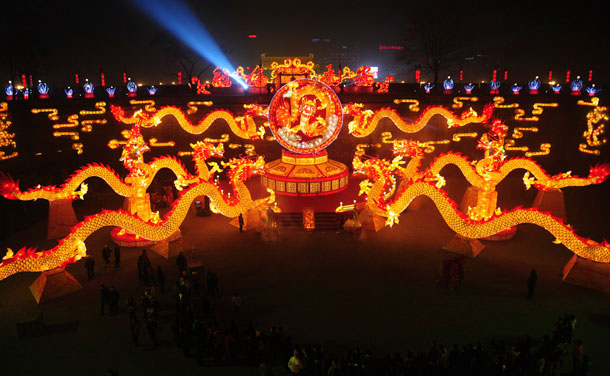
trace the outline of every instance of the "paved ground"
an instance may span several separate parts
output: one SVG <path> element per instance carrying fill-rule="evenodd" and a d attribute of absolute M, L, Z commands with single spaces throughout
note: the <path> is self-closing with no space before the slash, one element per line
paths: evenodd
<path fill-rule="evenodd" d="M 433 339 L 447 345 L 486 341 L 492 338 L 511 338 L 525 334 L 540 336 L 551 332 L 555 319 L 570 311 L 577 315 L 576 337 L 583 339 L 585 351 L 592 359 L 594 374 L 608 374 L 610 368 L 606 363 L 610 334 L 610 300 L 607 294 L 561 283 L 562 268 L 573 254 L 562 246 L 553 244 L 549 233 L 530 225 L 521 225 L 515 239 L 505 242 L 485 242 L 487 247 L 477 259 L 467 261 L 464 285 L 453 291 L 437 287 L 434 282 L 442 259 L 453 256 L 439 249 L 453 236 L 429 200 L 424 200 L 420 210 L 403 213 L 397 226 L 374 233 L 365 232 L 360 240 L 341 232 L 288 232 L 279 234 L 275 241 L 265 241 L 254 233 L 241 234 L 221 216 L 199 217 L 189 214 L 182 228 L 183 236 L 197 248 L 187 256 L 218 272 L 223 297 L 214 303 L 224 317 L 231 318 L 230 297 L 236 291 L 243 296 L 243 311 L 237 319 L 240 324 L 251 318 L 258 329 L 280 324 L 296 343 L 322 344 L 329 348 L 346 346 L 372 349 L 376 353 L 426 349 Z M 86 242 L 95 259 L 98 277 L 88 282 L 82 261 L 67 268 L 84 285 L 84 290 L 41 305 L 35 303 L 26 287 L 36 278 L 35 274 L 16 275 L 0 283 L 0 358 L 5 374 L 78 374 L 103 375 L 108 366 L 118 369 L 122 375 L 139 374 L 230 374 L 241 375 L 256 374 L 254 369 L 219 368 L 201 370 L 192 359 L 187 359 L 172 345 L 169 319 L 161 322 L 163 346 L 156 350 L 138 350 L 131 343 L 126 313 L 113 317 L 99 315 L 98 287 L 100 283 L 117 286 L 123 297 L 141 295 L 142 286 L 137 278 L 136 259 L 140 251 L 123 249 L 121 269 L 101 268 L 100 246 L 109 241 L 109 228 L 97 232 Z M 608 205 L 606 191 L 597 189 L 582 189 L 575 200 L 569 190 L 566 194 L 568 213 L 577 229 L 589 230 L 588 237 L 608 230 L 603 220 Z M 18 339 L 15 323 L 32 320 L 42 311 L 48 325 L 78 320 L 78 331 L 28 339 Z M 2 241 L 0 245 L 16 249 L 25 244 L 51 245 L 41 239 L 45 233 L 45 223 L 41 222 Z M 165 268 L 169 286 L 174 282 L 175 262 L 150 253 L 153 266 L 160 264 Z M 526 281 L 531 268 L 536 268 L 539 278 L 534 301 L 526 300 Z M 533 192 L 503 197 L 502 190 L 508 189 L 510 182 L 501 187 L 501 206 L 510 206 L 526 199 L 531 201 Z M 171 296 L 167 293 L 162 299 L 165 318 L 171 311 Z M 452 196 L 457 199 L 466 186 L 457 182 Z M 81 214 L 91 209 L 84 206 L 76 208 Z M 144 331 L 141 335 L 144 342 L 148 340 Z"/>

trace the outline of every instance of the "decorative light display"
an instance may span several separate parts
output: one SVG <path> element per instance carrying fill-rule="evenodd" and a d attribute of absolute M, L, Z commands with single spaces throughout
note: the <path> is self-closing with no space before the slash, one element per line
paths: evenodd
<path fill-rule="evenodd" d="M 369 87 L 374 85 L 374 75 L 371 71 L 371 67 L 363 65 L 356 70 L 355 76 L 351 77 L 354 81 L 354 85 L 361 87 Z M 345 73 L 345 68 L 344 71 Z"/>
<path fill-rule="evenodd" d="M 468 95 L 472 94 L 472 91 L 474 88 L 476 86 L 471 83 L 464 85 L 465 94 L 469 94 Z"/>
<path fill-rule="evenodd" d="M 363 110 L 363 104 L 357 103 L 344 106 L 344 115 L 352 116 L 353 120 L 348 123 L 349 133 L 357 137 L 365 137 L 371 134 L 376 128 L 382 119 L 387 118 L 393 122 L 402 131 L 408 133 L 413 133 L 417 132 L 425 127 L 433 116 L 438 115 L 443 116 L 447 121 L 448 128 L 459 127 L 472 123 L 482 123 L 486 122 L 490 119 L 493 112 L 494 106 L 490 105 L 485 106 L 483 112 L 480 116 L 472 109 L 465 111 L 459 116 L 456 115 L 442 106 L 431 106 L 425 109 L 416 121 L 405 121 L 394 109 L 383 108 L 375 112 L 371 110 Z"/>
<path fill-rule="evenodd" d="M 508 79 L 508 70 L 505 70 L 504 73 L 504 81 L 507 81 Z"/>
<path fill-rule="evenodd" d="M 258 64 L 250 73 L 246 75 L 243 67 L 239 66 L 234 73 L 234 75 L 244 80 L 249 87 L 263 88 L 267 86 L 269 80 L 263 73 Z"/>
<path fill-rule="evenodd" d="M 79 75 L 77 74 L 75 74 L 75 84 L 79 84 Z"/>
<path fill-rule="evenodd" d="M 494 69 L 492 73 L 492 81 L 496 81 L 497 77 L 497 69 Z"/>
<path fill-rule="evenodd" d="M 566 72 L 565 84 L 566 83 L 570 83 L 570 79 L 571 71 L 568 69 Z"/>
<path fill-rule="evenodd" d="M 418 67 L 418 69 L 416 69 L 415 74 L 415 79 L 418 84 L 420 84 L 421 80 L 421 68 Z"/>
<path fill-rule="evenodd" d="M 221 119 L 228 123 L 231 130 L 236 136 L 246 139 L 258 139 L 264 137 L 264 127 L 257 128 L 254 117 L 267 117 L 267 111 L 258 105 L 244 105 L 246 112 L 244 116 L 234 117 L 230 112 L 223 110 L 216 110 L 209 114 L 198 123 L 194 124 L 188 120 L 184 112 L 178 108 L 169 106 L 161 109 L 155 113 L 148 115 L 140 114 L 136 118 L 134 114 L 130 117 L 126 117 L 122 108 L 111 105 L 111 110 L 115 118 L 120 121 L 127 124 L 131 124 L 144 117 L 146 120 L 141 122 L 141 126 L 146 127 L 158 126 L 162 121 L 165 116 L 173 116 L 180 126 L 187 132 L 193 134 L 201 134 L 207 130 L 216 120 Z"/>
<path fill-rule="evenodd" d="M 607 143 L 607 138 L 603 136 L 605 132 L 605 125 L 609 118 L 607 111 L 607 107 L 603 106 L 598 106 L 599 98 L 593 97 L 591 103 L 586 103 L 579 101 L 578 105 L 584 105 L 595 106 L 587 115 L 587 128 L 583 134 L 583 138 L 585 139 L 585 143 L 579 144 L 579 151 L 587 154 L 598 155 L 600 154 L 599 147 Z"/>
<path fill-rule="evenodd" d="M 425 92 L 429 94 L 431 90 L 434 86 L 434 84 L 428 83 L 427 82 L 424 86 L 424 88 Z"/>
<path fill-rule="evenodd" d="M 541 85 L 541 82 L 538 76 L 536 76 L 535 79 L 528 82 L 529 92 L 529 94 L 533 95 L 537 95 L 539 93 L 539 89 Z"/>
<path fill-rule="evenodd" d="M 377 89 L 378 87 L 377 93 L 388 93 L 389 91 L 389 84 L 393 82 L 394 78 L 392 75 L 390 75 L 386 77 L 384 82 L 377 82 L 376 84 Z"/>
<path fill-rule="evenodd" d="M 462 237 L 470 239 L 483 238 L 506 231 L 519 224 L 530 223 L 544 228 L 569 249 L 579 256 L 598 262 L 610 263 L 610 244 L 604 242 L 600 244 L 578 237 L 568 225 L 550 215 L 534 209 L 524 209 L 518 208 L 504 213 L 496 207 L 497 193 L 494 187 L 513 170 L 522 168 L 527 170 L 524 180 L 526 187 L 534 185 L 543 189 L 598 184 L 604 181 L 610 172 L 608 165 L 592 167 L 588 178 L 573 177 L 568 173 L 549 176 L 533 161 L 520 158 L 504 161 L 505 156 L 503 142 L 508 127 L 496 121 L 492 126 L 490 132 L 481 137 L 478 147 L 485 150 L 485 157 L 473 166 L 466 158 L 458 154 L 452 153 L 440 155 L 424 173 L 418 171 L 422 153 L 417 141 L 397 140 L 394 146 L 395 159 L 391 162 L 383 159 L 373 158 L 362 160 L 359 156 L 354 157 L 353 165 L 355 174 L 362 174 L 374 181 L 365 180 L 361 184 L 361 194 L 367 194 L 366 202 L 375 215 L 385 217 L 387 225 L 391 226 L 398 221 L 399 214 L 418 196 L 423 195 L 431 199 L 450 228 Z M 460 169 L 471 184 L 480 188 L 476 207 L 469 209 L 468 215 L 461 213 L 454 202 L 440 188 L 444 180 L 439 174 L 440 170 L 448 164 L 454 164 Z M 404 157 L 410 157 L 411 161 L 406 167 L 402 167 Z M 395 189 L 398 178 L 405 182 Z"/>
<path fill-rule="evenodd" d="M 105 81 L 105 76 L 103 72 L 100 72 L 100 76 L 101 86 L 104 87 L 106 86 Z"/>
<path fill-rule="evenodd" d="M 463 69 L 460 65 L 459 72 L 459 81 L 462 82 L 463 80 Z"/>
<path fill-rule="evenodd" d="M 558 83 L 556 84 L 551 87 L 552 89 L 555 94 L 559 94 L 561 93 L 562 85 Z"/>
<path fill-rule="evenodd" d="M 221 67 L 216 67 L 213 72 L 212 86 L 216 88 L 221 88 L 219 87 L 227 88 L 232 86 L 232 83 L 229 70 Z"/>
<path fill-rule="evenodd" d="M 133 97 L 137 96 L 137 89 L 138 89 L 137 85 L 134 81 L 130 80 L 129 80 L 126 85 L 128 92 L 128 97 Z"/>
<path fill-rule="evenodd" d="M 178 73 L 178 84 L 181 85 L 182 85 L 182 73 L 180 70 Z"/>
<path fill-rule="evenodd" d="M 444 93 L 447 94 L 451 94 L 454 86 L 454 81 L 449 75 L 446 80 L 445 79 L 443 83 Z"/>
<path fill-rule="evenodd" d="M 125 72 L 123 72 L 123 81 L 126 85 L 128 81 L 127 73 Z"/>
<path fill-rule="evenodd" d="M 93 98 L 94 96 L 94 85 L 86 79 L 86 81 L 84 85 L 83 84 L 83 89 L 85 93 L 85 98 Z"/>
<path fill-rule="evenodd" d="M 516 83 L 511 87 L 513 94 L 514 95 L 519 95 L 520 91 L 522 88 L 522 86 L 521 86 Z M 531 94 L 531 89 L 530 92 Z"/>
<path fill-rule="evenodd" d="M 463 102 L 465 101 L 476 102 L 478 101 L 478 97 L 454 97 L 453 101 L 452 108 L 457 109 L 462 108 L 464 104 Z"/>
<path fill-rule="evenodd" d="M 39 93 L 39 97 L 40 99 L 44 99 L 48 98 L 49 87 L 48 86 L 46 83 L 39 80 L 37 85 L 37 89 Z"/>
<path fill-rule="evenodd" d="M 191 82 L 194 85 L 196 85 L 197 93 L 197 95 L 209 95 L 212 93 L 206 89 L 209 89 L 210 85 L 208 82 L 204 83 L 200 82 L 199 78 L 195 77 L 192 77 Z"/>
<path fill-rule="evenodd" d="M 64 89 L 64 93 L 65 91 L 66 98 L 70 99 L 73 98 L 73 89 L 69 87 L 68 87 Z"/>
<path fill-rule="evenodd" d="M 16 143 L 14 139 L 15 134 L 7 131 L 13 123 L 9 120 L 8 107 L 7 102 L 0 102 L 0 148 L 11 148 L 16 149 Z M 0 161 L 10 159 L 18 156 L 18 152 L 14 151 L 8 154 L 4 151 L 0 150 Z"/>
<path fill-rule="evenodd" d="M 278 90 L 271 102 L 269 108 L 269 126 L 275 138 L 284 148 L 297 153 L 312 153 L 322 150 L 332 143 L 338 135 L 342 124 L 342 108 L 338 98 L 332 89 L 318 81 L 307 79 L 301 79 L 290 82 Z"/>
<path fill-rule="evenodd" d="M 419 107 L 419 100 L 415 99 L 394 99 L 394 103 L 397 104 L 405 103 L 409 103 L 409 111 L 415 112 L 419 112 L 420 108 Z"/>
<path fill-rule="evenodd" d="M 590 82 L 592 81 L 593 71 L 594 70 L 589 70 L 588 77 L 588 81 Z"/>
<path fill-rule="evenodd" d="M 229 169 L 227 175 L 234 192 L 225 194 L 214 181 L 214 173 L 208 170 L 205 160 L 211 156 L 222 155 L 222 147 L 200 142 L 191 146 L 194 150 L 193 156 L 198 174 L 190 175 L 179 162 L 171 157 L 159 158 L 148 164 L 143 163 L 141 156 L 146 144 L 137 130 L 139 125 L 134 125 L 121 159 L 130 172 L 124 182 L 109 167 L 98 165 L 90 165 L 77 172 L 61 187 L 43 187 L 21 192 L 17 184 L 5 175 L 0 183 L 0 191 L 5 198 L 21 200 L 75 198 L 84 195 L 87 190 L 84 180 L 90 177 L 96 176 L 106 181 L 116 193 L 129 198 L 130 211 L 103 211 L 87 218 L 73 227 L 71 233 L 59 242 L 57 246 L 51 249 L 38 252 L 34 249 L 24 247 L 15 253 L 9 251 L 0 263 L 0 280 L 20 272 L 44 271 L 75 262 L 86 254 L 85 240 L 98 229 L 109 226 L 120 227 L 140 238 L 152 241 L 159 241 L 168 238 L 177 231 L 197 197 L 204 195 L 210 197 L 210 205 L 213 211 L 229 217 L 235 217 L 252 209 L 263 210 L 274 203 L 275 197 L 271 190 L 268 197 L 254 201 L 244 182 L 253 175 L 262 173 L 265 164 L 263 157 L 256 157 L 233 159 L 223 165 Z M 177 175 L 175 185 L 182 192 L 178 199 L 172 203 L 172 208 L 162 220 L 157 212 L 153 213 L 147 210 L 146 189 L 160 168 L 169 168 Z"/>
<path fill-rule="evenodd" d="M 341 82 L 341 78 L 340 76 L 335 74 L 335 72 L 332 68 L 332 64 L 330 64 L 326 66 L 327 70 L 324 73 L 317 76 L 316 79 L 321 82 L 329 86 L 334 87 L 332 86 L 337 87 Z"/>
<path fill-rule="evenodd" d="M 499 93 L 499 89 L 501 85 L 499 81 L 493 80 L 490 83 L 490 94 L 497 94 Z"/>
<path fill-rule="evenodd" d="M 552 80 L 553 74 L 552 70 L 549 70 L 548 81 L 551 82 Z"/>
<path fill-rule="evenodd" d="M 22 96 L 23 94 L 23 99 L 25 100 L 29 99 L 30 89 L 26 87 L 21 90 Z"/>
<path fill-rule="evenodd" d="M 112 98 L 115 96 L 116 88 L 113 86 L 111 86 L 106 88 L 106 91 L 109 97 Z"/>
<path fill-rule="evenodd" d="M 5 87 L 5 93 L 8 101 L 12 100 L 14 95 L 14 86 L 13 86 L 11 81 L 9 81 L 7 85 Z"/>
<path fill-rule="evenodd" d="M 158 88 L 157 89 L 154 85 L 148 88 L 147 89 L 149 95 L 153 96 L 157 92 Z"/>
<path fill-rule="evenodd" d="M 581 91 L 583 87 L 583 83 L 579 76 L 577 76 L 577 78 L 570 83 L 571 93 L 571 95 L 581 95 Z"/>
<path fill-rule="evenodd" d="M 587 87 L 586 90 L 589 96 L 594 96 L 602 90 L 603 89 L 597 88 L 595 87 L 595 83 L 594 85 L 593 83 L 591 87 Z"/>
<path fill-rule="evenodd" d="M 276 62 L 272 62 L 271 66 L 270 83 L 275 81 L 276 87 L 279 87 L 292 77 L 303 77 L 312 79 L 316 79 L 316 73 L 314 69 L 314 61 L 308 61 L 307 63 L 303 64 L 299 58 L 293 59 L 285 59 L 282 65 Z M 352 71 L 347 67 L 345 66 L 341 79 L 347 78 L 345 72 Z"/>

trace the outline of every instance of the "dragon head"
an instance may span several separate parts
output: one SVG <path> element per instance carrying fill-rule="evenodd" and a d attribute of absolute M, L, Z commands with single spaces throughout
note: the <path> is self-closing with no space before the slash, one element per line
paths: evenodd
<path fill-rule="evenodd" d="M 590 170 L 588 178 L 590 179 L 594 179 L 594 183 L 597 184 L 601 183 L 607 179 L 607 178 L 610 174 L 610 163 L 607 163 L 603 164 L 599 164 L 591 167 Z"/>
<path fill-rule="evenodd" d="M 224 144 L 220 143 L 214 147 L 214 144 L 207 142 L 198 141 L 198 142 L 194 144 L 189 144 L 193 150 L 193 160 L 197 161 L 209 159 L 211 157 L 224 157 Z"/>
<path fill-rule="evenodd" d="M 18 198 L 14 194 L 14 192 L 19 192 L 18 182 L 14 181 L 10 176 L 0 172 L 0 194 L 7 199 L 13 200 Z"/>

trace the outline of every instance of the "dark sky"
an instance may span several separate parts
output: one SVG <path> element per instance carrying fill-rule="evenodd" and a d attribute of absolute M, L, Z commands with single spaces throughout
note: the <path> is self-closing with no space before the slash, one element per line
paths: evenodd
<path fill-rule="evenodd" d="M 234 65 L 256 66 L 258 52 L 266 52 L 268 56 L 287 55 L 305 55 L 312 52 L 312 38 L 328 38 L 336 48 L 346 45 L 351 53 L 358 54 L 362 64 L 395 67 L 399 61 L 390 53 L 378 51 L 378 45 L 408 45 L 413 38 L 406 30 L 412 18 L 431 16 L 449 20 L 447 32 L 460 37 L 459 51 L 460 56 L 477 56 L 476 61 L 464 62 L 467 80 L 489 79 L 490 71 L 496 63 L 501 69 L 508 66 L 512 79 L 524 81 L 538 75 L 545 78 L 551 66 L 557 76 L 563 76 L 567 67 L 571 67 L 575 73 L 584 74 L 593 68 L 596 82 L 607 82 L 608 39 L 607 12 L 602 3 L 586 2 L 564 5 L 558 2 L 547 4 L 488 2 L 475 5 L 438 2 L 392 2 L 379 0 L 368 2 L 349 1 L 333 2 L 273 2 L 189 1 L 192 7 Z M 22 66 L 22 56 L 30 56 L 30 61 L 42 57 L 39 77 L 55 85 L 71 84 L 75 72 L 96 81 L 101 67 L 110 83 L 119 83 L 124 69 L 138 82 L 173 81 L 178 68 L 168 61 L 166 51 L 153 41 L 160 38 L 179 43 L 128 0 L 82 1 L 52 1 L 36 0 L 18 2 L 4 9 L 0 17 L 5 42 L 0 73 L 3 81 L 10 79 L 10 56 Z M 256 34 L 258 39 L 249 39 L 247 34 Z"/>

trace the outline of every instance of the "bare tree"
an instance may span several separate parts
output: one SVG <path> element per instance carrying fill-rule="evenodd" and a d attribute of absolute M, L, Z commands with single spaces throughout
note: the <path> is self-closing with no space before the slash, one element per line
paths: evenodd
<path fill-rule="evenodd" d="M 166 75 L 174 76 L 177 69 L 182 72 L 188 83 L 191 83 L 194 77 L 200 79 L 203 74 L 212 67 L 212 64 L 193 51 L 174 39 L 172 39 L 165 34 L 159 33 L 155 37 L 150 44 L 164 51 L 166 59 Z"/>
<path fill-rule="evenodd" d="M 435 86 L 438 82 L 440 73 L 457 64 L 461 49 L 464 43 L 460 36 L 464 34 L 457 15 L 448 8 L 434 8 L 430 6 L 417 10 L 412 10 L 407 20 L 405 40 L 404 44 L 405 48 L 404 52 L 399 58 L 409 63 L 421 64 L 433 74 Z"/>

